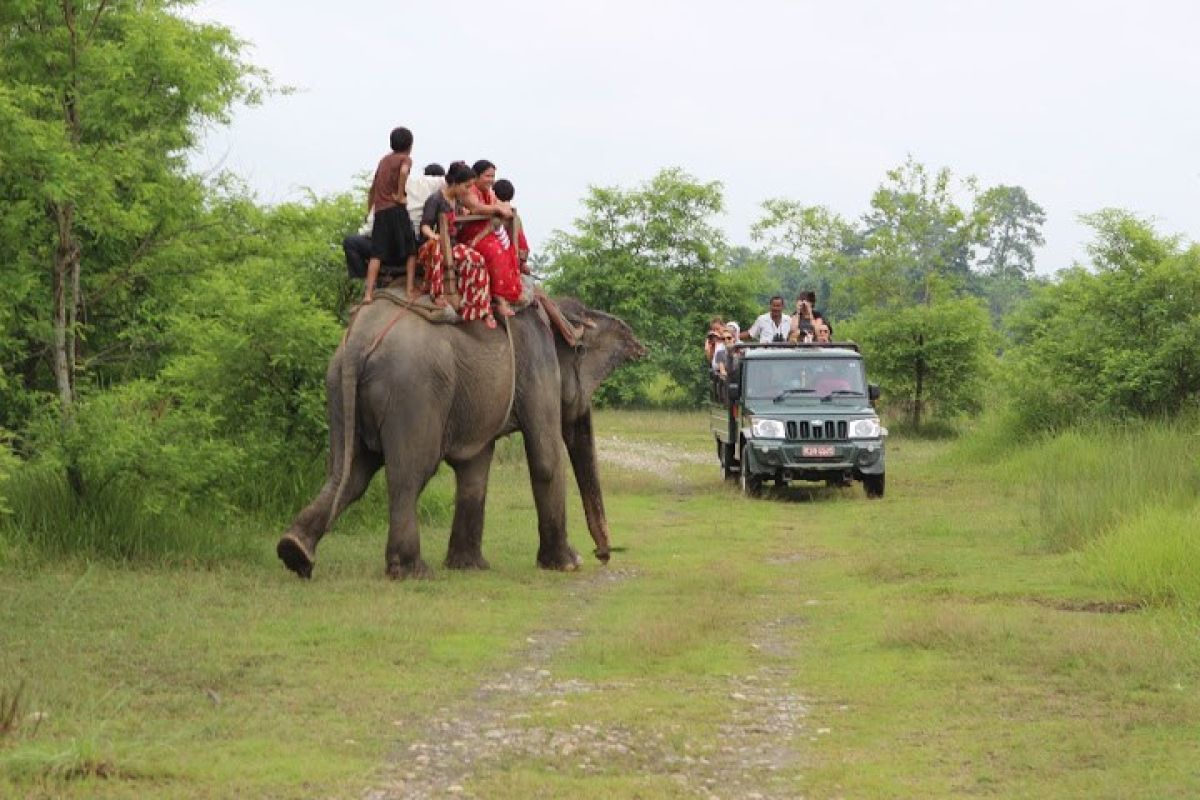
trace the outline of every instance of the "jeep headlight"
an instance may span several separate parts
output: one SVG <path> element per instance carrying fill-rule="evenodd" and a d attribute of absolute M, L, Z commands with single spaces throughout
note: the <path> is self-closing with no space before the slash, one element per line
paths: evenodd
<path fill-rule="evenodd" d="M 768 438 L 781 439 L 785 438 L 785 426 L 783 421 L 771 419 L 763 419 L 755 418 L 752 422 L 752 432 L 754 437 L 759 438 Z"/>
<path fill-rule="evenodd" d="M 849 436 L 853 439 L 879 438 L 884 433 L 878 417 L 872 417 L 852 421 L 849 426 Z"/>

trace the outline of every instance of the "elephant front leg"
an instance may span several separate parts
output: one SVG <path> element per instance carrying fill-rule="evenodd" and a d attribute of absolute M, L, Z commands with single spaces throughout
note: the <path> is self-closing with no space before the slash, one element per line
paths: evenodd
<path fill-rule="evenodd" d="M 596 546 L 594 553 L 601 562 L 608 563 L 610 556 L 609 530 L 599 480 L 591 415 L 590 410 L 573 421 L 563 420 L 563 435 L 581 497 L 589 530 Z"/>
<path fill-rule="evenodd" d="M 490 465 L 494 454 L 494 443 L 489 443 L 481 452 L 469 460 L 451 463 L 456 473 L 456 503 L 445 566 L 452 569 L 489 569 L 489 564 L 483 557 L 481 548 L 484 520 L 484 513 Z"/>
<path fill-rule="evenodd" d="M 525 447 L 536 508 L 538 513 L 539 545 L 537 560 L 539 567 L 568 571 L 577 569 L 582 560 L 568 544 L 566 530 L 565 479 L 558 436 L 551 433 L 542 432 L 536 433 L 526 432 Z"/>

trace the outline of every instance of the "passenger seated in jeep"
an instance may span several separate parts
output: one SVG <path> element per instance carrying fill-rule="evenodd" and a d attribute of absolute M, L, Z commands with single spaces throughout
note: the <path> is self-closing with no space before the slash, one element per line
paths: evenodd
<path fill-rule="evenodd" d="M 740 328 L 736 322 L 730 321 L 725 327 L 715 351 L 712 363 L 713 371 L 720 380 L 727 381 L 734 371 L 737 352 L 734 347 L 738 340 L 740 332 Z"/>
<path fill-rule="evenodd" d="M 714 315 L 710 320 L 708 331 L 704 343 L 704 350 L 705 360 L 711 367 L 715 369 L 715 364 L 714 360 L 718 345 L 721 341 L 724 333 L 725 324 L 722 315 Z"/>
<path fill-rule="evenodd" d="M 814 317 L 815 337 L 815 341 L 819 343 L 827 343 L 831 342 L 831 332 L 829 327 L 823 319 L 819 317 Z"/>
<path fill-rule="evenodd" d="M 808 293 L 802 293 L 797 299 L 795 305 L 795 312 L 791 319 L 791 330 L 788 338 L 789 342 L 812 342 L 815 338 L 815 328 L 813 320 L 812 305 Z"/>

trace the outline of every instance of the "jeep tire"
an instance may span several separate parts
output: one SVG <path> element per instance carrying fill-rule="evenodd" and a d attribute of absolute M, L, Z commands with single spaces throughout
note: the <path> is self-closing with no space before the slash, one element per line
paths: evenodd
<path fill-rule="evenodd" d="M 868 498 L 883 498 L 885 491 L 885 474 L 881 473 L 876 475 L 864 474 L 862 478 L 863 487 Z"/>
<path fill-rule="evenodd" d="M 738 475 L 738 470 L 735 465 L 734 452 L 734 448 L 732 444 L 723 443 L 718 440 L 717 444 L 722 476 L 724 480 L 728 481 L 735 480 Z"/>
<path fill-rule="evenodd" d="M 748 470 L 743 469 L 739 471 L 739 484 L 742 494 L 747 497 L 756 497 L 761 493 L 762 481 L 759 477 L 749 474 Z"/>

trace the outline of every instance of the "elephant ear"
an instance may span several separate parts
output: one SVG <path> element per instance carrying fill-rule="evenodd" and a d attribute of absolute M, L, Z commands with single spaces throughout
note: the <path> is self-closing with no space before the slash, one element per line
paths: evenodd
<path fill-rule="evenodd" d="M 563 313 L 582 333 L 574 353 L 575 364 L 579 382 L 579 389 L 582 396 L 589 399 L 602 382 L 616 369 L 627 362 L 643 357 L 646 351 L 627 324 L 615 316 L 589 308 L 576 300 L 565 299 L 557 301 Z"/>

